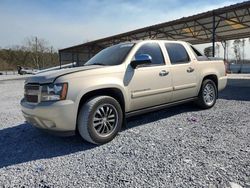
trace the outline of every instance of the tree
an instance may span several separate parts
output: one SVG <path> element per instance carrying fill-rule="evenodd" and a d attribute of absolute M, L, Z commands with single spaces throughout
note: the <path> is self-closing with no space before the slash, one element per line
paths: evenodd
<path fill-rule="evenodd" d="M 26 44 L 28 51 L 30 51 L 34 66 L 36 66 L 37 69 L 44 68 L 44 53 L 49 53 L 49 51 L 48 42 L 45 40 L 41 38 L 39 38 L 32 36 L 33 37 L 26 38 L 25 44 Z"/>
<path fill-rule="evenodd" d="M 247 40 L 243 39 L 242 39 L 241 43 L 242 51 L 243 49 L 242 56 L 243 62 L 241 63 L 244 63 L 245 57 L 245 41 Z"/>
<path fill-rule="evenodd" d="M 18 65 L 20 66 L 32 68 L 47 68 L 60 65 L 59 64 L 59 59 L 57 51 L 51 46 L 48 45 L 48 42 L 43 39 L 39 39 L 36 37 L 29 37 L 24 41 L 23 45 L 16 45 L 11 47 L 7 49 L 1 49 L 0 47 L 0 70 L 16 70 L 16 69 Z"/>
<path fill-rule="evenodd" d="M 210 47 L 206 47 L 204 50 L 204 54 L 208 57 L 212 57 L 212 46 L 208 46 Z"/>
<path fill-rule="evenodd" d="M 210 47 L 206 47 L 204 50 L 204 54 L 208 57 L 212 57 L 213 55 L 213 46 L 208 46 Z M 215 48 L 215 56 L 219 57 L 220 53 L 220 46 L 217 42 Z"/>
<path fill-rule="evenodd" d="M 220 56 L 220 46 L 217 42 L 215 48 L 216 49 L 215 54 L 216 54 L 218 55 L 214 55 L 218 57 Z"/>
<path fill-rule="evenodd" d="M 237 62 L 241 60 L 241 43 L 242 43 L 240 39 L 236 39 L 235 41 L 234 39 L 233 45 L 232 49 L 233 48 L 235 54 L 235 58 Z"/>
<path fill-rule="evenodd" d="M 14 55 L 14 63 L 19 64 L 25 64 L 28 60 L 30 53 L 25 46 L 21 46 L 18 45 L 14 46 L 10 49 L 13 49 L 11 50 L 15 52 Z"/>
<path fill-rule="evenodd" d="M 229 51 L 230 41 L 225 41 L 227 40 L 221 42 L 221 43 L 223 47 L 224 51 L 224 60 L 227 60 L 228 62 Z"/>

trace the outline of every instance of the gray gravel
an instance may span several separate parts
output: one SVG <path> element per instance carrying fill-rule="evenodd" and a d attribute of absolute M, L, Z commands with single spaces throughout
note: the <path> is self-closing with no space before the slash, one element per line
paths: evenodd
<path fill-rule="evenodd" d="M 22 96 L 23 84 L 22 80 L 10 81 L 0 81 L 0 187 L 207 187 L 211 188 L 220 187 L 233 187 L 237 186 L 250 187 L 250 80 L 239 80 L 230 80 L 230 85 L 221 93 L 216 105 L 211 110 L 201 110 L 193 105 L 189 104 L 175 107 L 137 117 L 129 120 L 127 129 L 123 131 L 110 143 L 100 146 L 95 146 L 83 141 L 79 136 L 64 138 L 52 136 L 41 132 L 25 123 L 20 111 L 19 102 Z"/>

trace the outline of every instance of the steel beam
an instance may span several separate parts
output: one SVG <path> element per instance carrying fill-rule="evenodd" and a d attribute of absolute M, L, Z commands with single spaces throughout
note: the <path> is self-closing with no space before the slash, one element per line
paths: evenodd
<path fill-rule="evenodd" d="M 215 37 L 216 27 L 215 23 L 216 25 L 215 20 L 215 15 L 213 12 L 212 21 L 213 19 L 212 23 L 213 21 L 212 35 L 212 54 L 214 58 L 215 56 Z"/>

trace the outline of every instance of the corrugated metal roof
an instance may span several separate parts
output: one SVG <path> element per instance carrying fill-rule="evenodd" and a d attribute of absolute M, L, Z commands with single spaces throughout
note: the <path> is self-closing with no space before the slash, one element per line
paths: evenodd
<path fill-rule="evenodd" d="M 149 39 L 156 39 L 179 40 L 186 41 L 192 44 L 198 44 L 210 42 L 212 41 L 213 29 L 213 18 L 215 21 L 215 41 L 222 41 L 250 37 L 250 1 L 245 1 L 245 2 L 236 4 L 206 12 L 191 16 L 182 18 L 175 20 L 142 28 L 124 33 L 100 39 L 89 42 L 82 44 L 59 50 L 59 52 L 65 52 L 76 53 L 85 51 L 89 52 L 93 49 L 101 49 L 114 44 L 127 41 Z"/>

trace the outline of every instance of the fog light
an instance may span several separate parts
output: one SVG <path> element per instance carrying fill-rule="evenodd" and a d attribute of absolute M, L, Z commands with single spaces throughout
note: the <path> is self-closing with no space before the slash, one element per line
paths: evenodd
<path fill-rule="evenodd" d="M 46 127 L 51 128 L 52 128 L 56 127 L 55 123 L 51 121 L 47 120 L 42 120 L 43 123 Z"/>

